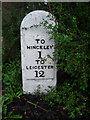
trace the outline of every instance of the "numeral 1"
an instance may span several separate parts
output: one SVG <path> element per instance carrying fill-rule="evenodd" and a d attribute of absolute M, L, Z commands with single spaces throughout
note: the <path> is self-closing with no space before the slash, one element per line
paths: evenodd
<path fill-rule="evenodd" d="M 39 55 L 38 59 L 39 58 L 41 58 L 41 51 L 38 51 Z"/>

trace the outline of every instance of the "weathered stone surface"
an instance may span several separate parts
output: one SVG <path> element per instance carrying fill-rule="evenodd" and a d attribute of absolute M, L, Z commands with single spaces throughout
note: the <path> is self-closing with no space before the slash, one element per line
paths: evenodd
<path fill-rule="evenodd" d="M 24 93 L 29 93 L 27 92 L 33 93 L 37 91 L 39 88 L 40 92 L 46 92 L 51 88 L 47 87 L 50 86 L 55 87 L 56 85 L 57 80 L 56 79 L 56 67 L 54 62 L 50 57 L 49 59 L 47 55 L 49 55 L 52 57 L 53 57 L 54 47 L 54 40 L 50 39 L 50 34 L 48 34 L 48 29 L 46 28 L 42 25 L 39 23 L 43 21 L 43 18 L 48 21 L 48 23 L 55 25 L 54 21 L 52 20 L 48 20 L 50 19 L 46 17 L 49 13 L 45 11 L 38 10 L 36 11 L 30 12 L 23 20 L 21 24 L 21 53 L 22 67 L 22 71 L 23 89 Z"/>

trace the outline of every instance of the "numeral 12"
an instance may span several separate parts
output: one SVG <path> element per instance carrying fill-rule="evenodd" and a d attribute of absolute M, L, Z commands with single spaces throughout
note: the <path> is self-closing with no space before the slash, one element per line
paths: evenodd
<path fill-rule="evenodd" d="M 44 71 L 35 71 L 36 75 L 35 77 L 46 77 L 44 75 Z"/>

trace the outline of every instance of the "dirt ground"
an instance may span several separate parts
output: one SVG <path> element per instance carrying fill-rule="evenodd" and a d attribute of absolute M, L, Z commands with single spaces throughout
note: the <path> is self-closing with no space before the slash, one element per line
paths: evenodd
<path fill-rule="evenodd" d="M 48 101 L 43 100 L 43 97 L 39 95 L 32 95 L 28 94 L 30 95 L 23 94 L 25 95 L 21 95 L 21 96 L 14 99 L 12 103 L 8 105 L 8 114 L 11 110 L 13 113 L 13 115 L 21 115 L 23 119 L 24 120 L 71 120 L 68 116 L 68 111 L 65 110 L 63 104 L 61 107 L 59 104 L 55 103 L 53 107 L 50 106 Z M 86 114 L 87 115 L 80 117 L 82 118 L 77 117 L 79 118 L 74 118 L 77 120 L 81 119 L 88 120 L 89 120 L 89 116 Z"/>

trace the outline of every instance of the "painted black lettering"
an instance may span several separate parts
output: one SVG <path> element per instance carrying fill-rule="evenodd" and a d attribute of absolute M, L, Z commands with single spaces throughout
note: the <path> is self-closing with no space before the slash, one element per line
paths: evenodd
<path fill-rule="evenodd" d="M 37 69 L 37 66 L 34 66 L 34 69 Z"/>
<path fill-rule="evenodd" d="M 39 43 L 40 39 L 34 39 L 37 41 L 37 45 Z"/>
<path fill-rule="evenodd" d="M 42 46 L 40 46 L 40 49 L 42 49 Z"/>
<path fill-rule="evenodd" d="M 46 61 L 42 60 L 40 62 L 41 64 L 45 64 L 43 63 Z"/>
<path fill-rule="evenodd" d="M 37 49 L 39 49 L 39 46 L 36 46 Z"/>
<path fill-rule="evenodd" d="M 33 49 L 36 49 L 36 46 L 33 46 Z"/>
<path fill-rule="evenodd" d="M 40 66 L 38 66 L 38 69 L 40 69 Z"/>
<path fill-rule="evenodd" d="M 49 46 L 47 46 L 47 49 L 49 49 Z"/>
<path fill-rule="evenodd" d="M 51 48 L 49 49 L 52 49 L 53 45 L 49 47 Z"/>
<path fill-rule="evenodd" d="M 32 66 L 29 66 L 30 69 L 32 69 Z"/>
<path fill-rule="evenodd" d="M 44 66 L 45 70 L 47 67 L 48 66 Z"/>
<path fill-rule="evenodd" d="M 41 41 L 41 44 L 44 44 L 45 42 L 45 40 L 43 38 Z"/>
<path fill-rule="evenodd" d="M 44 66 L 41 66 L 41 69 L 44 69 Z"/>
<path fill-rule="evenodd" d="M 35 71 L 36 74 L 35 77 L 38 77 L 38 71 Z"/>
<path fill-rule="evenodd" d="M 50 67 L 53 69 L 53 66 Z"/>
<path fill-rule="evenodd" d="M 35 71 L 36 75 L 35 73 L 35 77 L 46 77 L 44 75 L 44 71 Z"/>
<path fill-rule="evenodd" d="M 30 49 L 30 46 L 27 46 L 27 49 Z"/>
<path fill-rule="evenodd" d="M 37 63 L 38 64 L 40 60 L 35 60 Z"/>
<path fill-rule="evenodd" d="M 46 77 L 44 75 L 44 71 L 39 71 L 40 78 L 41 77 Z"/>
<path fill-rule="evenodd" d="M 28 70 L 28 66 L 26 66 L 27 71 Z"/>
<path fill-rule="evenodd" d="M 39 55 L 38 59 L 39 58 L 41 58 L 41 51 L 38 51 Z"/>

